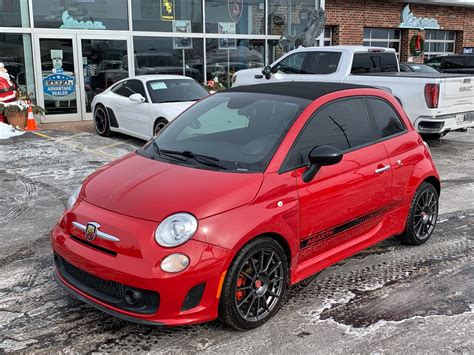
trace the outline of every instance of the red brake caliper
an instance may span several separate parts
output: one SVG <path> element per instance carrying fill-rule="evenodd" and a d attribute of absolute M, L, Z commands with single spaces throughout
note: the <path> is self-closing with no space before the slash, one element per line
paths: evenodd
<path fill-rule="evenodd" d="M 245 277 L 243 275 L 239 275 L 237 282 L 237 288 L 244 286 L 245 281 Z M 245 295 L 245 291 L 243 290 L 239 290 L 241 291 L 236 291 L 236 299 L 239 301 L 243 299 Z"/>

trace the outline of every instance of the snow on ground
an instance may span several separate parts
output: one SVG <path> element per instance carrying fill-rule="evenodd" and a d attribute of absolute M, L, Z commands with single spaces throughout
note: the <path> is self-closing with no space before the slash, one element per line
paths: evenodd
<path fill-rule="evenodd" d="M 11 137 L 21 135 L 25 133 L 22 131 L 16 130 L 13 126 L 0 122 L 0 139 L 6 139 Z"/>

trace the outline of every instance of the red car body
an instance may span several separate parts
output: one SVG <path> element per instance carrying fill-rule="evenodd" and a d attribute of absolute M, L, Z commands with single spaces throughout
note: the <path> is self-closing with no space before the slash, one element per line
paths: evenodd
<path fill-rule="evenodd" d="M 317 98 L 303 110 L 291 126 L 263 173 L 237 173 L 199 169 L 147 159 L 134 152 L 103 167 L 86 179 L 77 201 L 62 217 L 52 231 L 51 240 L 57 264 L 55 275 L 61 285 L 77 297 L 111 314 L 142 323 L 172 325 L 178 325 L 209 321 L 217 318 L 220 293 L 224 276 L 237 252 L 255 236 L 268 235 L 284 245 L 289 263 L 289 284 L 294 284 L 331 265 L 389 237 L 403 232 L 414 194 L 423 181 L 429 181 L 439 189 L 439 177 L 428 150 L 396 99 L 386 92 L 370 88 L 356 88 L 332 92 Z M 345 154 L 341 162 L 327 169 L 321 169 L 312 181 L 305 183 L 301 177 L 307 167 L 281 172 L 282 165 L 294 141 L 313 113 L 326 104 L 338 99 L 358 96 L 382 98 L 395 108 L 407 129 L 405 133 Z M 114 306 L 71 282 L 61 271 L 65 262 L 71 274 L 85 272 L 85 276 L 159 293 L 159 307 L 152 313 L 141 313 Z M 199 222 L 198 230 L 189 241 L 175 248 L 163 248 L 155 242 L 154 235 L 157 226 L 166 216 L 183 210 L 193 214 Z M 97 238 L 90 243 L 85 240 L 84 231 L 75 227 L 73 221 L 86 225 L 92 219 L 99 221 L 103 230 L 112 235 L 120 236 L 120 243 Z M 189 256 L 190 264 L 183 272 L 167 273 L 160 268 L 160 262 L 168 255 L 177 251 Z M 183 311 L 183 304 L 191 289 L 202 284 L 206 284 L 199 304 Z M 392 167 L 386 173 L 374 174 L 374 170 L 387 165 Z"/>

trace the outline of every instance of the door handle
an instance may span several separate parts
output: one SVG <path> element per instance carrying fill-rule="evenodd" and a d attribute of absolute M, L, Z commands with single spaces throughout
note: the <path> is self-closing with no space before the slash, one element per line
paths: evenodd
<path fill-rule="evenodd" d="M 386 171 L 390 170 L 391 167 L 388 165 L 386 165 L 382 167 L 375 170 L 376 175 L 377 174 L 380 174 Z"/>

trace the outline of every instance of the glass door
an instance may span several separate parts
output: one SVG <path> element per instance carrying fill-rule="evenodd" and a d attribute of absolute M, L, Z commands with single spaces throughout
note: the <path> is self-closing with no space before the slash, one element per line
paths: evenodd
<path fill-rule="evenodd" d="M 81 120 L 82 115 L 81 108 L 81 99 L 79 87 L 79 81 L 78 60 L 76 48 L 76 38 L 72 35 L 56 35 L 38 35 L 35 42 L 36 48 L 36 53 L 40 54 L 40 60 L 36 62 L 36 72 L 38 87 L 38 103 L 46 109 L 45 122 L 63 121 L 72 121 Z"/>
<path fill-rule="evenodd" d="M 118 37 L 116 36 L 107 38 L 88 35 L 83 35 L 78 37 L 80 70 L 81 74 L 80 86 L 81 94 L 83 98 L 82 105 L 83 119 L 92 119 L 91 103 L 95 95 L 100 93 L 118 81 L 129 76 L 129 56 L 127 56 L 128 46 L 128 41 L 127 37 Z"/>

